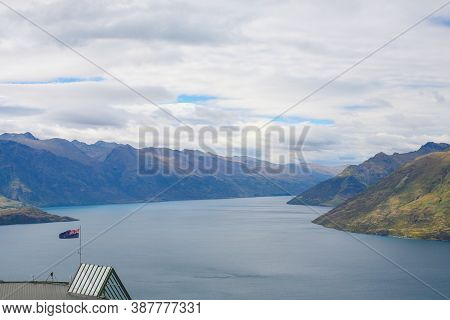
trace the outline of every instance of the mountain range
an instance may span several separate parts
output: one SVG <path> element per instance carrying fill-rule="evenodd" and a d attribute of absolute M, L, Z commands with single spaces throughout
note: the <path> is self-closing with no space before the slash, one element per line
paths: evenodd
<path fill-rule="evenodd" d="M 347 200 L 363 192 L 376 183 L 393 172 L 404 164 L 424 155 L 449 149 L 450 145 L 445 143 L 436 143 L 430 142 L 423 145 L 419 150 L 402 154 L 396 153 L 388 155 L 382 152 L 358 165 L 351 165 L 346 168 L 338 175 L 322 182 L 304 191 L 289 201 L 288 204 L 305 205 L 337 206 L 343 203 Z"/>
<path fill-rule="evenodd" d="M 450 151 L 438 152 L 419 157 L 404 165 L 359 195 L 346 201 L 342 204 L 316 219 L 312 222 L 328 227 L 353 232 L 441 240 L 450 240 Z"/>
<path fill-rule="evenodd" d="M 293 164 L 282 165 L 245 157 L 229 158 L 193 150 L 173 150 L 165 148 L 153 148 L 137 149 L 128 145 L 100 141 L 93 144 L 87 144 L 76 140 L 72 141 L 57 139 L 39 140 L 30 133 L 18 134 L 0 134 L 0 194 L 8 198 L 37 206 L 77 205 L 177 200 L 225 198 L 285 195 L 292 193 L 298 193 L 332 176 L 329 168 L 313 167 L 311 173 L 304 173 L 300 169 L 293 175 L 289 169 L 296 169 Z M 213 164 L 218 168 L 212 173 L 205 170 L 184 170 L 183 168 L 207 167 Z M 254 168 L 264 168 L 260 172 Z"/>

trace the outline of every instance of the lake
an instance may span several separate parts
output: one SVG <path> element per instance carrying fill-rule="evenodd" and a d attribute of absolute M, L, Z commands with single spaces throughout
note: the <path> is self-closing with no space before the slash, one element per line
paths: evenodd
<path fill-rule="evenodd" d="M 328 208 L 285 205 L 291 197 L 267 197 L 220 200 L 182 201 L 158 203 L 68 207 L 45 209 L 51 213 L 65 215 L 80 219 L 82 226 L 82 241 L 87 241 L 110 225 L 134 211 L 140 210 L 83 249 L 83 262 L 114 266 L 133 298 L 143 299 L 442 299 L 432 288 L 450 297 L 450 242 L 415 240 L 346 233 L 310 223 L 318 214 L 327 212 Z M 0 280 L 29 280 L 70 252 L 77 249 L 78 240 L 58 240 L 58 234 L 68 229 L 78 227 L 78 222 L 51 224 L 0 226 Z M 75 272 L 80 258 L 75 254 L 51 269 L 58 280 L 67 282 Z M 45 280 L 50 270 L 38 279 Z M 369 248 L 353 237 L 360 239 L 374 250 Z"/>

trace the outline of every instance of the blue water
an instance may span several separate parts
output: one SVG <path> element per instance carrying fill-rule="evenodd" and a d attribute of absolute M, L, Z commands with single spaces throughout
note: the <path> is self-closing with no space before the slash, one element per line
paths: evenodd
<path fill-rule="evenodd" d="M 136 210 L 140 210 L 83 249 L 83 262 L 114 266 L 133 297 L 147 299 L 436 299 L 443 298 L 437 292 L 450 297 L 450 243 L 352 234 L 374 249 L 377 253 L 346 233 L 315 225 L 310 222 L 321 212 L 326 212 L 328 208 L 296 206 L 286 205 L 287 197 L 168 202 L 164 203 L 93 206 L 47 209 L 52 213 L 71 216 L 82 220 L 82 241 L 87 241 L 118 220 Z M 78 222 L 32 225 L 0 226 L 0 280 L 29 280 L 79 246 L 77 240 L 58 240 L 58 233 L 79 226 Z M 76 254 L 44 273 L 39 279 L 45 279 L 52 270 L 58 280 L 68 281 L 75 271 L 79 259 Z"/>

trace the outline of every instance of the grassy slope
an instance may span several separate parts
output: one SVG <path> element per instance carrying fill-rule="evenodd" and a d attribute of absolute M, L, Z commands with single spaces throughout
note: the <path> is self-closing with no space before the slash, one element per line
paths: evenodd
<path fill-rule="evenodd" d="M 395 153 L 392 155 L 387 155 L 381 152 L 369 159 L 358 165 L 350 165 L 337 176 L 322 182 L 308 189 L 289 201 L 288 204 L 301 205 L 307 204 L 308 205 L 337 206 L 342 204 L 347 200 L 363 192 L 369 187 L 373 185 L 383 178 L 387 176 L 404 164 L 413 160 L 418 157 L 435 152 L 443 152 L 448 149 L 450 145 L 445 143 L 437 143 L 429 142 L 422 146 L 419 150 L 402 154 Z"/>
<path fill-rule="evenodd" d="M 23 224 L 48 223 L 52 222 L 56 222 L 75 221 L 75 219 L 68 217 L 63 217 L 55 215 L 49 214 L 37 208 L 33 207 L 25 206 L 23 203 L 16 201 L 0 196 L 0 225 Z"/>
<path fill-rule="evenodd" d="M 313 221 L 318 224 L 337 229 L 355 232 L 401 236 L 416 238 L 450 240 L 450 151 L 435 153 L 421 157 L 402 167 L 360 195 L 345 202 L 345 203 Z"/>

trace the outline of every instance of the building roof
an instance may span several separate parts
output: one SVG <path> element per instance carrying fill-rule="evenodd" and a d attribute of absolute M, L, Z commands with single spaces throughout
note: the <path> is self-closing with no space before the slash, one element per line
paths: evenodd
<path fill-rule="evenodd" d="M 27 282 L 4 282 L 0 281 L 0 300 L 73 300 L 96 299 L 125 300 L 132 299 L 112 266 L 101 266 L 90 264 L 81 264 L 78 270 L 70 285 L 66 282 L 41 282 L 37 281 Z"/>
<path fill-rule="evenodd" d="M 76 295 L 88 296 L 102 299 L 121 300 L 129 300 L 131 298 L 123 284 L 112 266 L 101 266 L 90 264 L 81 264 L 68 290 L 69 293 Z"/>
<path fill-rule="evenodd" d="M 68 293 L 69 284 L 62 282 L 0 282 L 0 300 L 69 300 L 92 299 L 97 299 L 94 297 L 84 297 L 73 295 Z"/>

